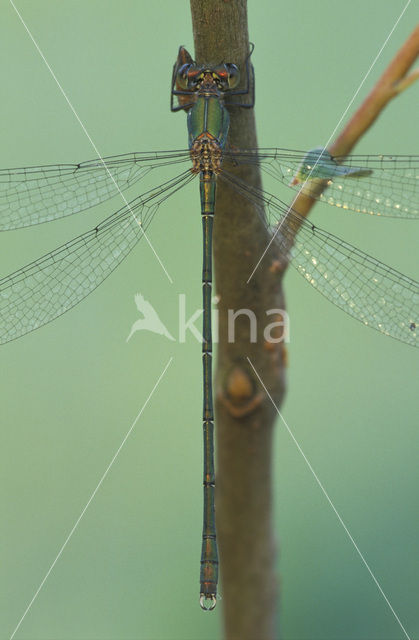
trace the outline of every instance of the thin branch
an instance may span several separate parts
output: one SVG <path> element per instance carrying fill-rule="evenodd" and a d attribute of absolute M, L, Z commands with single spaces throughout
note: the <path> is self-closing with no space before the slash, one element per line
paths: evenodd
<path fill-rule="evenodd" d="M 419 54 L 419 25 L 418 25 L 393 59 L 362 104 L 336 139 L 327 149 L 332 156 L 338 156 L 337 161 L 343 161 L 344 157 L 349 154 L 356 144 L 378 117 L 389 102 L 400 94 L 419 78 L 419 68 L 408 74 L 409 70 L 418 58 Z M 305 194 L 303 189 L 295 200 L 292 206 L 300 215 L 307 216 L 316 200 Z M 310 184 L 310 190 L 318 196 L 327 188 L 327 181 L 316 185 Z"/>
<path fill-rule="evenodd" d="M 419 24 L 391 62 L 361 106 L 356 112 L 337 139 L 328 149 L 332 156 L 343 156 L 349 153 L 358 141 L 377 118 L 388 103 L 397 96 L 418 77 L 418 70 L 409 76 L 408 71 L 416 60 L 419 54 Z"/>

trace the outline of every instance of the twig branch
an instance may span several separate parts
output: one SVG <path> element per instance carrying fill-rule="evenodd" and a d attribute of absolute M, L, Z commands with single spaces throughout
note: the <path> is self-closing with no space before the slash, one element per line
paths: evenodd
<path fill-rule="evenodd" d="M 419 24 L 401 48 L 380 78 L 370 93 L 333 144 L 328 148 L 332 156 L 343 156 L 349 153 L 358 141 L 377 118 L 388 103 L 416 80 L 419 76 L 419 69 L 407 76 L 409 70 L 419 55 Z"/>
<path fill-rule="evenodd" d="M 337 161 L 342 161 L 374 122 L 389 102 L 400 94 L 419 78 L 419 68 L 409 74 L 407 73 L 419 56 L 419 24 L 398 52 L 363 103 L 334 142 L 327 149 L 332 156 L 338 156 Z M 293 209 L 303 216 L 307 216 L 310 210 L 316 201 L 302 191 L 294 201 Z M 326 181 L 315 186 L 310 183 L 310 191 L 319 195 L 326 189 L 327 185 Z"/>

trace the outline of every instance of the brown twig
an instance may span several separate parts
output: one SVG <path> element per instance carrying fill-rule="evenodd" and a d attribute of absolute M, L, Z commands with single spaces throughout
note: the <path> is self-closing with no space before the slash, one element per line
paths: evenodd
<path fill-rule="evenodd" d="M 263 330 L 267 323 L 266 310 L 284 307 L 280 278 L 273 267 L 275 263 L 274 246 L 269 250 L 249 286 L 246 282 L 257 260 L 269 242 L 269 234 L 263 221 L 254 214 L 254 207 L 225 184 L 218 180 L 214 232 L 214 256 L 216 291 L 219 298 L 219 336 L 216 378 L 216 415 L 217 443 L 216 504 L 217 532 L 220 550 L 221 588 L 225 636 L 232 639 L 249 640 L 274 638 L 277 595 L 275 572 L 275 549 L 272 522 L 272 478 L 271 474 L 272 440 L 275 411 L 263 392 L 246 358 L 248 356 L 262 376 L 275 400 L 279 403 L 284 393 L 284 350 L 281 343 L 268 350 L 264 347 Z M 191 0 L 196 62 L 201 63 L 235 62 L 244 70 L 244 61 L 249 52 L 246 7 L 246 0 L 223 2 L 219 0 Z M 241 148 L 253 148 L 257 146 L 253 109 L 230 108 L 230 125 L 229 144 Z M 241 316 L 236 322 L 236 334 L 233 342 L 228 340 L 227 322 L 229 310 L 248 309 L 254 313 L 257 323 L 257 342 L 251 343 L 248 317 Z M 250 165 L 231 170 L 250 185 L 261 186 L 259 168 Z"/>
<path fill-rule="evenodd" d="M 418 25 L 393 59 L 361 106 L 355 113 L 338 137 L 327 149 L 332 156 L 338 156 L 337 161 L 342 161 L 350 152 L 368 129 L 374 122 L 389 102 L 396 97 L 419 78 L 419 68 L 409 74 L 407 73 L 419 56 L 419 25 Z M 316 200 L 301 191 L 293 204 L 293 209 L 303 216 L 307 216 Z M 310 184 L 310 190 L 318 196 L 326 189 L 327 183 L 320 183 L 315 187 Z"/>

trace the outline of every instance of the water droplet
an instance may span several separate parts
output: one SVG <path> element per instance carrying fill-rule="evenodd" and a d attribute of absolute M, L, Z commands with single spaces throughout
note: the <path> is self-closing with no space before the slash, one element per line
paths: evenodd
<path fill-rule="evenodd" d="M 216 595 L 214 594 L 209 595 L 201 594 L 200 597 L 200 604 L 201 608 L 205 611 L 211 611 L 215 608 L 217 600 Z"/>

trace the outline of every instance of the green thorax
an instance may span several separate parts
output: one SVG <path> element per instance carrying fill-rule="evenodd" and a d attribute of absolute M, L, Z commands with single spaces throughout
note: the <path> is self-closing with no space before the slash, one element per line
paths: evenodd
<path fill-rule="evenodd" d="M 219 146 L 223 149 L 226 143 L 229 127 L 229 115 L 227 110 L 222 103 L 218 95 L 212 94 L 213 95 L 204 94 L 198 96 L 196 102 L 189 112 L 187 117 L 189 147 L 191 147 L 195 140 L 206 136 L 213 139 L 218 142 Z"/>

